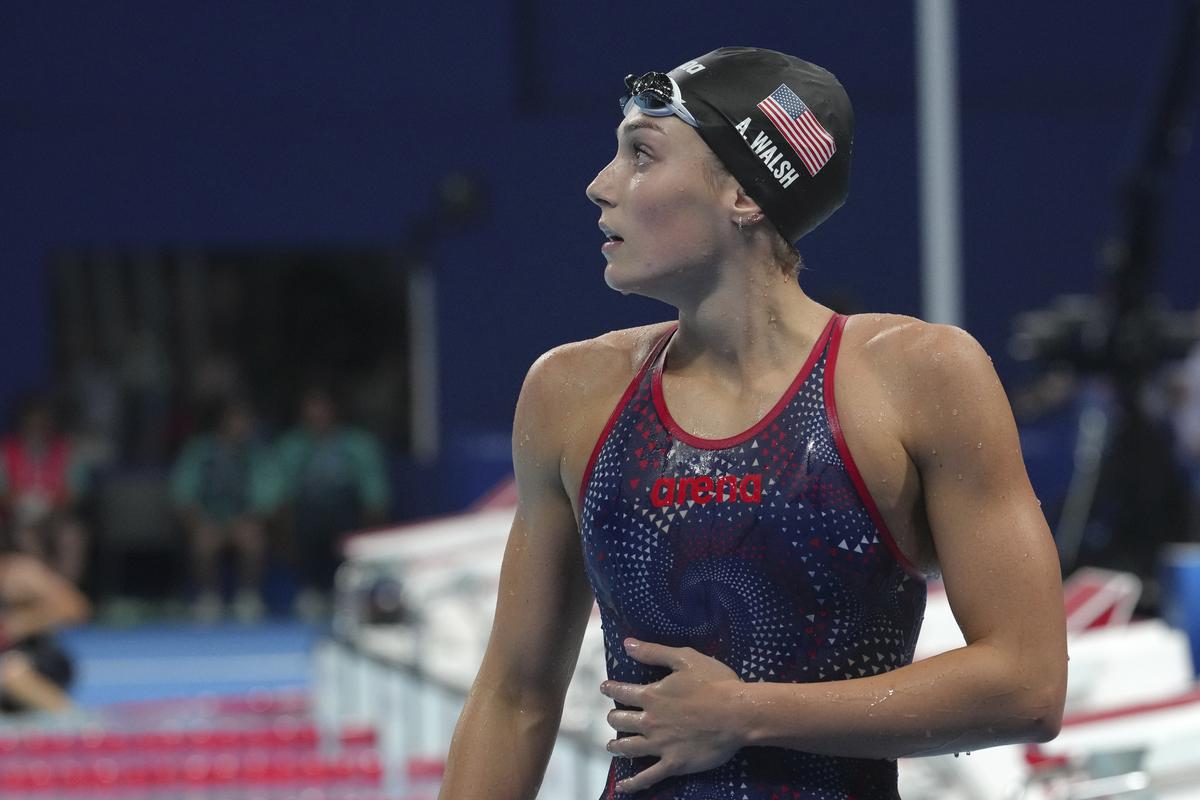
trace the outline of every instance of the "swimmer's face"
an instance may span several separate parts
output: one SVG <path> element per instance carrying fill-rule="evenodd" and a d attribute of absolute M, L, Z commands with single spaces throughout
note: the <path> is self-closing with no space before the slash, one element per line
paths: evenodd
<path fill-rule="evenodd" d="M 734 230 L 728 204 L 737 190 L 715 186 L 707 169 L 713 154 L 695 131 L 676 117 L 652 117 L 635 110 L 617 127 L 617 155 L 587 187 L 587 196 L 601 208 L 600 223 L 605 234 L 620 238 L 606 242 L 601 249 L 608 263 L 604 275 L 609 286 L 624 293 L 637 293 L 670 302 L 679 296 L 680 288 L 700 277 L 698 273 L 722 258 Z"/>

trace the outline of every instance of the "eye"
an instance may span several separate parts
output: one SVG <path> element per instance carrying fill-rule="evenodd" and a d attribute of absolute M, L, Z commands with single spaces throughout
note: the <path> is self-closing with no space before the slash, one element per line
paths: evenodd
<path fill-rule="evenodd" d="M 633 145 L 633 160 L 639 165 L 647 163 L 651 160 L 651 156 L 648 150 L 639 145 Z"/>

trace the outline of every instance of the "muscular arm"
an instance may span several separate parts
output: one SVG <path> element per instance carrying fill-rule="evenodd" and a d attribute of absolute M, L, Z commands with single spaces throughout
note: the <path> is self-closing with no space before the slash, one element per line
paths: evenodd
<path fill-rule="evenodd" d="M 1018 741 L 1044 741 L 1058 734 L 1066 684 L 1065 625 L 1057 553 L 1022 463 L 1014 421 L 1002 388 L 985 353 L 971 337 L 956 329 L 921 324 L 899 336 L 884 360 L 904 429 L 898 434 L 920 478 L 923 499 L 951 607 L 968 643 L 964 647 L 882 674 L 851 680 L 808 684 L 742 683 L 730 669 L 692 650 L 637 642 L 631 652 L 638 660 L 670 667 L 673 674 L 654 684 L 605 686 L 607 695 L 644 712 L 611 712 L 610 717 L 625 715 L 644 739 L 628 738 L 609 745 L 616 752 L 632 755 L 660 754 L 662 760 L 617 788 L 638 791 L 673 773 L 693 771 L 694 752 L 725 753 L 747 745 L 771 745 L 820 754 L 866 758 L 892 758 L 963 751 Z"/>
<path fill-rule="evenodd" d="M 565 379 L 561 362 L 552 356 L 541 360 L 530 370 L 518 402 L 513 434 L 513 457 L 519 500 L 502 567 L 496 614 L 485 657 L 455 731 L 441 795 L 442 800 L 466 800 L 483 797 L 511 800 L 535 797 L 556 737 L 565 693 L 577 659 L 592 600 L 583 567 L 581 547 L 574 513 L 560 474 L 562 431 L 557 420 Z"/>
<path fill-rule="evenodd" d="M 904 443 L 920 474 L 925 505 L 950 604 L 966 640 L 966 646 L 879 676 L 826 684 L 798 685 L 761 684 L 745 687 L 748 743 L 780 745 L 818 753 L 879 758 L 954 752 L 1017 741 L 1044 741 L 1058 734 L 1065 692 L 1066 668 L 1065 626 L 1058 562 L 1052 539 L 1024 469 L 1011 410 L 986 353 L 965 332 L 938 326 L 922 326 L 900 358 L 910 367 L 899 383 L 909 405 Z"/>
<path fill-rule="evenodd" d="M 1027 478 L 1006 397 L 983 349 L 963 332 L 930 326 L 913 342 L 905 360 L 916 365 L 902 384 L 911 407 L 904 445 L 920 474 L 926 509 L 949 601 L 967 644 L 961 648 L 870 678 L 815 685 L 746 685 L 746 727 L 750 744 L 771 744 L 842 756 L 890 758 L 970 750 L 1011 741 L 1046 740 L 1057 734 L 1066 686 L 1067 658 L 1060 579 L 1054 544 Z"/>

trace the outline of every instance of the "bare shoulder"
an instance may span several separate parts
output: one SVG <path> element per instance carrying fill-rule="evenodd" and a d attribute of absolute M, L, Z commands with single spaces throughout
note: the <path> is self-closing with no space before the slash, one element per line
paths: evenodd
<path fill-rule="evenodd" d="M 935 395 L 958 389 L 977 390 L 998 386 L 990 357 L 974 337 L 960 328 L 950 325 L 931 323 L 909 316 L 890 314 L 860 314 L 849 317 L 844 334 L 845 345 L 859 356 L 863 366 L 873 371 L 896 388 L 907 389 L 909 393 L 921 396 Z"/>
<path fill-rule="evenodd" d="M 848 317 L 844 337 L 848 343 L 852 342 L 874 358 L 885 364 L 892 363 L 910 368 L 941 365 L 943 358 L 987 358 L 986 354 L 971 334 L 955 326 L 928 322 L 914 317 L 895 314 L 857 314 Z"/>
<path fill-rule="evenodd" d="M 955 475 L 966 474 L 972 466 L 1006 470 L 1015 479 L 1024 475 L 1015 423 L 1006 393 L 985 350 L 970 334 L 954 326 L 928 323 L 908 317 L 886 317 L 882 315 L 866 315 L 847 324 L 847 333 L 856 327 L 853 342 L 860 346 L 860 361 L 876 378 L 899 423 L 897 431 L 909 453 L 926 479 L 953 464 Z M 987 453 L 989 458 L 980 460 L 980 453 Z"/>
<path fill-rule="evenodd" d="M 664 322 L 610 332 L 594 338 L 560 345 L 541 355 L 531 366 L 525 379 L 518 402 L 513 437 L 537 436 L 547 441 L 568 439 L 581 428 L 591 427 L 592 419 L 603 408 L 611 409 L 660 339 L 671 328 L 672 322 Z M 562 437 L 545 435 L 558 431 Z"/>
<path fill-rule="evenodd" d="M 567 396 L 577 397 L 603 391 L 615 383 L 628 382 L 649 355 L 655 344 L 673 323 L 664 322 L 650 325 L 613 331 L 594 338 L 560 345 L 541 355 L 532 365 L 526 377 L 522 393 L 540 396 L 549 394 L 560 400 Z"/>

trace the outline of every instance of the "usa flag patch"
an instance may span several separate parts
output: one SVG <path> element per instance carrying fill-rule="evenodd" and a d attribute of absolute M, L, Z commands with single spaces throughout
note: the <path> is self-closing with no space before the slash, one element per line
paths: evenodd
<path fill-rule="evenodd" d="M 835 141 L 800 97 L 785 84 L 781 85 L 757 106 L 764 113 L 801 159 L 810 175 L 814 177 L 836 152 Z"/>

